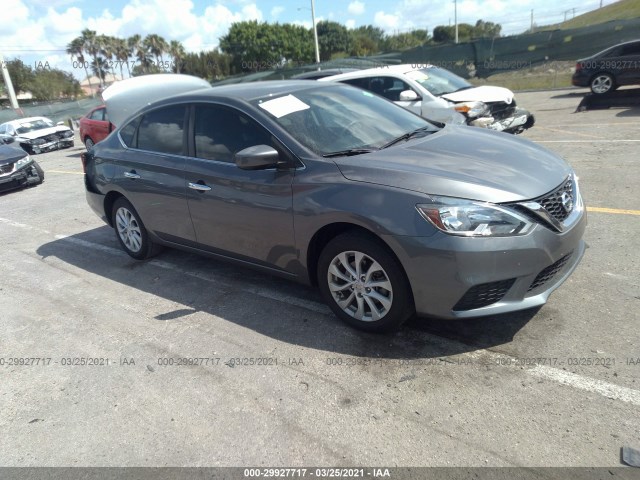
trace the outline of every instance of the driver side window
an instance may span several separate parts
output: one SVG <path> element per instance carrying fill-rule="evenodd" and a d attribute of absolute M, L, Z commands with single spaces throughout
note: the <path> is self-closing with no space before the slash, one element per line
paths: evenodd
<path fill-rule="evenodd" d="M 195 105 L 195 112 L 194 137 L 195 157 L 232 163 L 234 159 L 234 154 L 243 149 L 252 146 L 264 144 L 265 145 L 274 146 L 270 133 L 263 127 L 247 116 L 234 109 L 217 105 Z"/>

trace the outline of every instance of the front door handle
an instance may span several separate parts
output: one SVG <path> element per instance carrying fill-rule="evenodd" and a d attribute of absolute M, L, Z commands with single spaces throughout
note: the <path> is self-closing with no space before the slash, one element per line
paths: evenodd
<path fill-rule="evenodd" d="M 188 184 L 189 188 L 190 188 L 195 190 L 204 192 L 205 191 L 210 191 L 211 187 L 202 183 L 193 183 L 191 182 Z"/>
<path fill-rule="evenodd" d="M 132 170 L 131 172 L 125 172 L 124 175 L 125 177 L 133 179 L 138 179 L 142 177 L 134 171 L 136 170 Z"/>

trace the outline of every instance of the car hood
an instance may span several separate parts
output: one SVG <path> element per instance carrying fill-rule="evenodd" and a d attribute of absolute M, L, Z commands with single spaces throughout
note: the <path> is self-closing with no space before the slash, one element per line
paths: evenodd
<path fill-rule="evenodd" d="M 411 190 L 427 194 L 456 197 L 496 203 L 520 201 L 538 197 L 558 186 L 572 171 L 570 166 L 557 155 L 531 142 L 507 134 L 490 131 L 474 127 L 448 125 L 437 133 L 386 149 L 366 154 L 333 159 L 344 176 L 349 180 L 376 184 Z"/>
<path fill-rule="evenodd" d="M 513 92 L 506 88 L 493 86 L 480 86 L 476 87 L 470 88 L 447 94 L 441 95 L 442 98 L 454 102 L 480 101 L 485 102 L 504 102 L 508 104 L 512 103 L 514 95 Z"/>
<path fill-rule="evenodd" d="M 46 128 L 24 133 L 18 134 L 17 137 L 24 139 L 30 139 L 28 140 L 44 137 L 48 135 L 71 130 L 67 127 L 63 126 L 55 126 L 53 127 Z"/>
<path fill-rule="evenodd" d="M 8 164 L 13 163 L 27 156 L 27 154 L 22 148 L 18 148 L 13 146 L 5 145 L 0 145 L 0 165 Z"/>
<path fill-rule="evenodd" d="M 131 78 L 113 83 L 102 92 L 102 97 L 107 109 L 110 121 L 115 125 L 122 126 L 128 118 L 142 108 L 156 101 L 175 95 L 205 88 L 211 88 L 210 83 L 203 79 L 187 75 L 175 74 L 155 74 Z"/>

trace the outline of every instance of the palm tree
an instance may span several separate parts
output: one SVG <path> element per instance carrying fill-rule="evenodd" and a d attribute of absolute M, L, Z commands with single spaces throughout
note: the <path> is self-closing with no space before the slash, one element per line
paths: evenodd
<path fill-rule="evenodd" d="M 84 29 L 81 33 L 81 37 L 83 41 L 83 50 L 89 54 L 93 58 L 92 65 L 94 67 L 99 67 L 98 58 L 100 51 L 97 35 L 95 31 L 88 29 Z M 104 86 L 104 78 L 101 76 L 102 70 L 101 68 L 96 68 L 99 77 L 101 86 Z"/>
<path fill-rule="evenodd" d="M 129 58 L 131 54 L 131 50 L 128 45 L 126 39 L 116 38 L 114 41 L 114 54 L 116 59 L 119 63 L 120 70 L 121 74 L 121 78 L 123 78 L 123 71 L 122 66 L 124 62 L 127 67 L 129 79 L 131 76 L 131 72 L 129 66 Z"/>
<path fill-rule="evenodd" d="M 88 64 L 85 59 L 84 54 L 84 41 L 82 37 L 77 37 L 68 44 L 66 48 L 66 53 L 68 54 L 83 66 L 92 96 L 95 98 L 95 92 L 92 86 L 88 69 Z"/>
<path fill-rule="evenodd" d="M 151 58 L 149 53 L 145 47 L 139 34 L 135 34 L 127 39 L 127 43 L 132 55 L 134 55 L 139 63 L 141 69 L 143 73 L 148 73 L 148 69 L 151 64 Z"/>
<path fill-rule="evenodd" d="M 164 38 L 156 34 L 148 34 L 143 41 L 143 44 L 146 48 L 148 52 L 156 57 L 156 65 L 162 67 L 161 69 L 164 69 L 163 53 L 168 50 L 168 44 Z"/>
<path fill-rule="evenodd" d="M 186 54 L 184 47 L 179 41 L 172 40 L 169 45 L 168 53 L 172 56 L 174 64 L 176 69 L 176 73 L 180 74 L 180 65 Z"/>
<path fill-rule="evenodd" d="M 116 38 L 111 36 L 103 35 L 97 36 L 97 41 L 100 51 L 101 55 L 103 55 L 105 60 L 104 64 L 106 68 L 111 70 L 112 78 L 113 80 L 115 76 L 113 57 L 115 56 L 115 44 Z"/>

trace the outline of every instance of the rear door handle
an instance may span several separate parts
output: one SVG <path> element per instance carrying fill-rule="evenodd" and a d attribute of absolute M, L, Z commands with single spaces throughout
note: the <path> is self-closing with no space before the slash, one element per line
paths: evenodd
<path fill-rule="evenodd" d="M 188 184 L 189 188 L 199 191 L 209 191 L 212 189 L 209 186 L 201 183 L 193 183 L 191 182 Z"/>
<path fill-rule="evenodd" d="M 125 172 L 124 175 L 125 177 L 133 179 L 138 179 L 142 177 L 134 171 L 136 170 L 132 170 L 131 172 Z"/>

